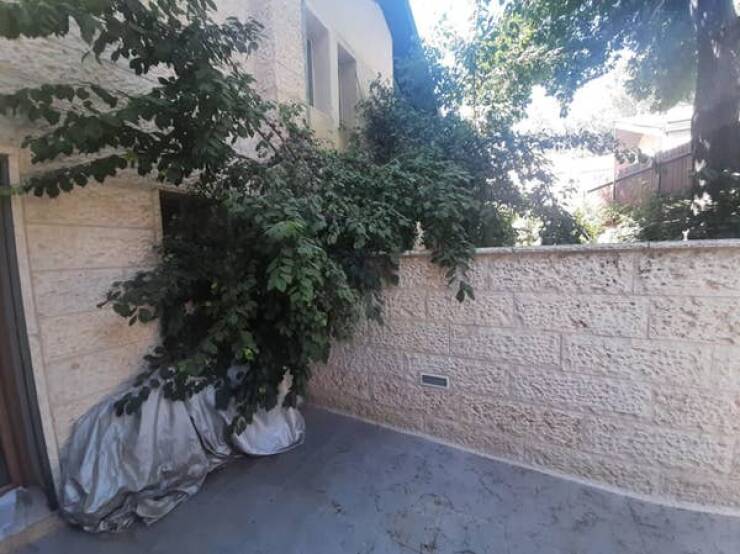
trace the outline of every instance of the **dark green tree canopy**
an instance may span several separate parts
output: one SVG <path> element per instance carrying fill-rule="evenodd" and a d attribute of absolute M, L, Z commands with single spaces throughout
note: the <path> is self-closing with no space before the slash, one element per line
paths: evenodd
<path fill-rule="evenodd" d="M 724 133 L 718 120 L 719 113 L 729 116 L 730 105 L 737 105 L 740 92 L 737 82 L 736 55 L 740 38 L 740 25 L 732 0 L 528 0 L 503 2 L 499 9 L 492 9 L 490 0 L 479 0 L 475 32 L 471 41 L 459 41 L 456 49 L 459 63 L 469 75 L 470 94 L 476 94 L 482 106 L 497 112 L 500 105 L 509 106 L 512 117 L 521 118 L 530 100 L 532 88 L 539 84 L 560 100 L 565 111 L 580 86 L 611 70 L 619 58 L 629 58 L 627 89 L 637 98 L 651 100 L 657 109 L 666 109 L 680 101 L 694 99 L 696 110 L 695 132 L 712 141 L 711 133 Z M 716 166 L 708 152 L 696 152 L 698 156 Z M 727 160 L 717 160 L 718 165 L 727 165 Z"/>
<path fill-rule="evenodd" d="M 627 88 L 636 98 L 651 100 L 656 109 L 665 109 L 680 101 L 693 99 L 697 72 L 696 31 L 691 9 L 691 0 L 529 0 L 497 2 L 478 0 L 474 36 L 471 41 L 458 41 L 456 49 L 459 62 L 467 71 L 476 73 L 475 88 L 482 106 L 496 109 L 510 105 L 512 117 L 523 117 L 535 85 L 543 86 L 549 94 L 559 99 L 565 112 L 576 91 L 588 82 L 612 70 L 620 58 L 629 58 Z"/>
<path fill-rule="evenodd" d="M 541 60 L 540 73 L 535 79 L 567 107 L 575 92 L 587 82 L 611 70 L 619 57 L 627 55 L 630 59 L 627 89 L 639 98 L 653 100 L 656 108 L 662 109 L 693 96 L 696 72 L 696 41 L 689 0 L 662 0 L 658 1 L 634 0 L 525 0 L 506 4 L 501 35 L 493 41 L 507 43 L 512 33 L 529 45 L 547 51 L 547 56 Z"/>

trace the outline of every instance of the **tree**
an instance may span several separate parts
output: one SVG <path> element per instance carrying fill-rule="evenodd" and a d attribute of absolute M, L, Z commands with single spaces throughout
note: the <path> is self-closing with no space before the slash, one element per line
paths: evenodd
<path fill-rule="evenodd" d="M 692 126 L 692 145 L 697 181 L 696 197 L 703 201 L 694 203 L 694 209 L 737 214 L 736 174 L 740 168 L 740 71 L 736 57 L 740 39 L 740 23 L 732 0 L 525 0 L 505 3 L 502 14 L 486 13 L 475 39 L 467 48 L 474 49 L 483 60 L 495 60 L 496 71 L 487 71 L 478 86 L 485 98 L 509 81 L 508 73 L 519 74 L 516 105 L 520 110 L 527 104 L 532 85 L 540 84 L 561 101 L 565 112 L 576 90 L 585 83 L 609 71 L 620 58 L 628 57 L 630 78 L 626 87 L 637 98 L 650 99 L 656 108 L 665 109 L 680 101 L 693 99 L 695 110 Z M 505 72 L 498 70 L 502 65 L 510 69 Z M 710 207 L 731 202 L 731 206 Z"/>
<path fill-rule="evenodd" d="M 523 130 L 519 125 L 526 116 L 532 89 L 544 76 L 544 70 L 553 56 L 543 48 L 534 48 L 529 33 L 515 34 L 519 27 L 508 21 L 505 28 L 482 0 L 476 3 L 471 39 L 463 39 L 451 32 L 443 33 L 439 47 L 427 47 L 425 68 L 427 77 L 436 93 L 441 111 L 470 122 L 481 138 L 490 165 L 485 177 L 492 196 L 513 190 L 519 195 L 514 215 L 521 221 L 530 221 L 537 230 L 537 240 L 543 244 L 565 244 L 589 242 L 594 238 L 582 224 L 564 208 L 554 189 L 556 179 L 547 153 L 556 149 L 581 148 L 597 153 L 613 152 L 614 144 L 611 134 L 580 129 L 557 132 L 538 129 L 534 132 Z M 451 52 L 454 63 L 448 64 L 443 52 Z"/>
<path fill-rule="evenodd" d="M 117 403 L 120 413 L 134 413 L 155 387 L 163 387 L 166 397 L 178 401 L 207 387 L 215 387 L 218 407 L 236 406 L 232 430 L 239 433 L 258 408 L 272 409 L 278 400 L 278 386 L 288 372 L 293 382 L 285 403 L 292 406 L 305 389 L 313 363 L 327 359 L 333 340 L 348 337 L 362 317 L 380 318 L 383 284 L 395 282 L 398 255 L 416 244 L 419 227 L 435 262 L 444 270 L 460 301 L 473 295 L 465 276 L 473 251 L 470 228 L 477 209 L 470 172 L 447 152 L 424 145 L 403 152 L 356 146 L 342 153 L 324 148 L 305 125 L 301 107 L 267 102 L 254 90 L 254 78 L 243 71 L 242 59 L 259 45 L 260 23 L 230 18 L 220 24 L 211 17 L 217 6 L 210 0 L 25 0 L 0 3 L 0 36 L 12 39 L 70 34 L 75 24 L 93 56 L 126 63 L 141 77 L 155 71 L 162 76 L 143 93 L 129 94 L 94 83 L 52 83 L 0 96 L 0 113 L 46 123 L 24 141 L 36 164 L 55 162 L 28 179 L 23 190 L 53 197 L 127 171 L 185 188 L 198 200 L 197 217 L 179 219 L 163 243 L 159 265 L 124 282 L 114 283 L 104 302 L 133 325 L 158 320 L 162 344 L 148 357 L 149 368 Z"/>

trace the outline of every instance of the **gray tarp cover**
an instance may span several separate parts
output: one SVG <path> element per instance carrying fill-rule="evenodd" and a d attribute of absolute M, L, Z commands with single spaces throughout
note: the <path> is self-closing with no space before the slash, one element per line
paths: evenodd
<path fill-rule="evenodd" d="M 233 437 L 230 445 L 225 439 L 225 428 L 233 414 L 216 410 L 213 389 L 209 388 L 185 402 L 172 402 L 163 397 L 161 388 L 153 391 L 138 414 L 120 417 L 115 414 L 115 396 L 94 407 L 77 422 L 65 450 L 61 490 L 61 512 L 69 522 L 91 532 L 120 531 L 138 520 L 151 524 L 163 517 L 184 500 L 198 491 L 209 472 L 239 454 L 264 456 L 283 452 L 302 443 L 306 423 L 298 410 L 281 406 L 287 385 L 284 381 L 282 387 L 281 401 L 274 410 L 257 412 L 253 422 L 241 435 Z"/>

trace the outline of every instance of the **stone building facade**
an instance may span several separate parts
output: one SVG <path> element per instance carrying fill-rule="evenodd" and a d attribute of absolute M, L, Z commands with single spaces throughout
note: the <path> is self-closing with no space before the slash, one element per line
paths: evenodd
<path fill-rule="evenodd" d="M 17 296 L 25 322 L 21 331 L 29 353 L 23 367 L 31 376 L 35 408 L 51 475 L 58 480 L 60 451 L 78 417 L 141 369 L 142 357 L 157 340 L 156 326 L 131 326 L 109 310 L 96 308 L 111 283 L 152 265 L 162 233 L 160 190 L 154 183 L 132 176 L 120 176 L 101 185 L 93 184 L 53 199 L 18 195 L 2 201 L 7 204 L 8 241 L 15 251 L 11 269 L 20 284 Z M 371 0 L 219 0 L 219 16 L 253 17 L 264 25 L 264 38 L 257 53 L 244 64 L 255 75 L 258 89 L 267 98 L 287 102 L 309 104 L 309 120 L 321 137 L 339 145 L 341 124 L 350 117 L 352 106 L 345 102 L 363 98 L 375 77 L 390 81 L 393 73 L 393 37 L 381 5 Z M 147 90 L 156 76 L 138 77 L 125 65 L 83 56 L 87 48 L 81 40 L 70 37 L 0 42 L 0 93 L 50 82 L 97 82 L 125 91 Z M 0 119 L 0 171 L 12 187 L 37 170 L 30 162 L 30 154 L 20 147 L 24 136 L 38 129 L 18 119 Z M 314 88 L 314 99 L 307 98 L 309 81 Z M 344 102 L 340 110 L 340 93 Z"/>

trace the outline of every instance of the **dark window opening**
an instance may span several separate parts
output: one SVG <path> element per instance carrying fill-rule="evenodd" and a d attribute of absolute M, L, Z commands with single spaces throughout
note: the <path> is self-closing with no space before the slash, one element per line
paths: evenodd
<path fill-rule="evenodd" d="M 306 43 L 306 85 L 307 89 L 306 91 L 307 101 L 310 106 L 314 107 L 315 105 L 314 86 L 315 88 L 314 79 L 315 79 L 314 72 L 314 57 L 312 40 L 308 39 Z"/>
<path fill-rule="evenodd" d="M 165 191 L 160 191 L 160 202 L 162 222 L 163 237 L 171 236 L 176 228 L 178 233 L 197 233 L 204 219 L 209 217 L 210 204 L 206 199 L 186 193 Z"/>

